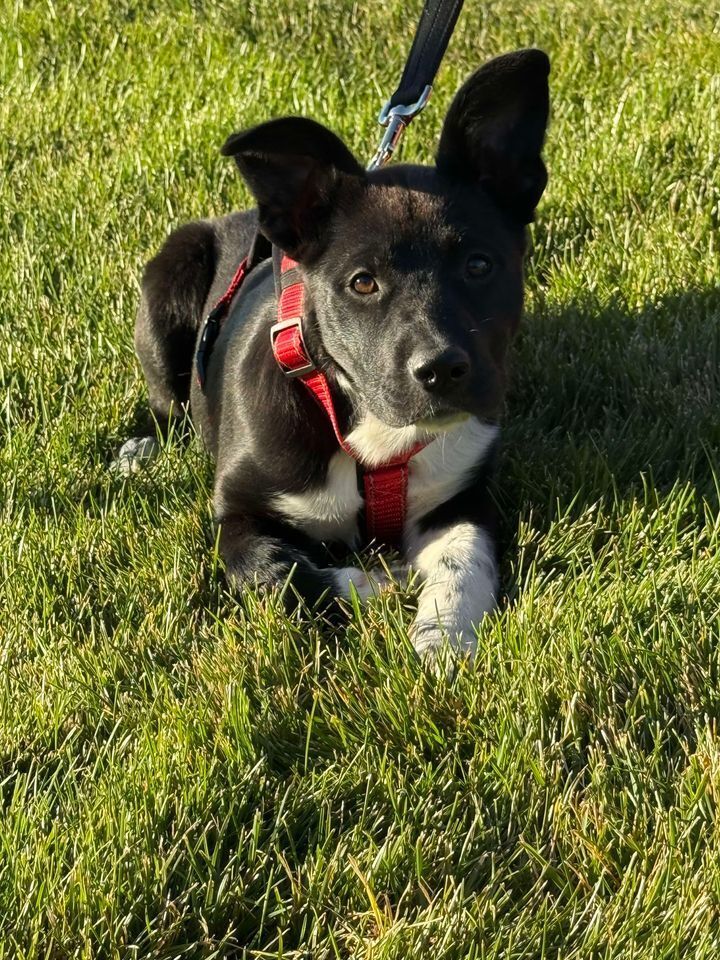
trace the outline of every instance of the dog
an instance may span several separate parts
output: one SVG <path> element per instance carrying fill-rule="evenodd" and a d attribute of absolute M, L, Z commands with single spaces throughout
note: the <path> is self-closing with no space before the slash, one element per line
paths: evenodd
<path fill-rule="evenodd" d="M 527 49 L 497 57 L 478 69 L 457 92 L 443 125 L 433 167 L 398 163 L 367 171 L 333 132 L 310 119 L 286 116 L 230 136 L 221 152 L 233 157 L 258 206 L 254 209 L 177 228 L 145 270 L 134 338 L 156 420 L 164 426 L 188 412 L 216 464 L 214 508 L 228 581 L 235 589 L 281 587 L 290 579 L 295 594 L 309 603 L 369 595 L 383 583 L 357 567 L 333 565 L 337 544 L 347 552 L 362 546 L 363 503 L 356 467 L 371 469 L 413 449 L 407 464 L 405 511 L 402 516 L 402 553 L 422 582 L 411 637 L 420 655 L 434 654 L 447 637 L 458 653 L 474 653 L 477 623 L 496 606 L 498 584 L 493 509 L 488 487 L 506 386 L 507 351 L 521 318 L 527 229 L 548 180 L 542 157 L 549 107 L 549 60 L 541 50 Z M 198 384 L 196 353 L 203 318 L 222 295 L 257 231 L 298 266 L 306 298 L 302 332 L 308 355 L 325 377 L 334 400 L 341 448 L 323 410 L 297 379 L 286 377 L 273 356 L 269 333 L 278 307 L 271 260 L 256 265 L 234 299 L 209 358 L 204 389 Z"/>

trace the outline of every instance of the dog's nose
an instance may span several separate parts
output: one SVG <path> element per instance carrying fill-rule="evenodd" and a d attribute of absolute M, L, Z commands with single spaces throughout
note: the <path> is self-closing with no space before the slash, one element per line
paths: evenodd
<path fill-rule="evenodd" d="M 470 362 L 468 354 L 460 348 L 452 346 L 445 349 L 442 353 L 431 359 L 423 359 L 411 361 L 412 373 L 415 379 L 429 392 L 441 392 L 459 386 L 467 377 L 470 371 Z"/>

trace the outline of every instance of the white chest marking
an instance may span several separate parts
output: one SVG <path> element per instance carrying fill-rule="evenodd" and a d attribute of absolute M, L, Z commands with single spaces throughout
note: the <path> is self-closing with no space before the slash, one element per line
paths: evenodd
<path fill-rule="evenodd" d="M 422 516 L 448 500 L 460 491 L 465 484 L 469 473 L 484 460 L 499 431 L 498 425 L 487 425 L 472 417 L 449 431 L 438 436 L 410 461 L 408 489 L 408 508 L 406 520 L 406 529 Z"/>
<path fill-rule="evenodd" d="M 366 466 L 376 466 L 391 459 L 421 440 L 429 440 L 428 445 L 411 459 L 409 466 L 407 528 L 423 515 L 449 499 L 461 490 L 470 471 L 483 460 L 498 433 L 498 426 L 484 424 L 473 418 L 463 421 L 436 435 L 415 426 L 399 428 L 390 427 L 369 415 L 346 438 Z M 362 499 L 357 487 L 356 462 L 340 449 L 330 460 L 325 485 L 304 492 L 280 495 L 274 498 L 273 507 L 296 526 L 318 540 L 341 540 L 352 546 L 357 545 L 358 533 L 357 515 L 362 505 Z"/>
<path fill-rule="evenodd" d="M 303 492 L 282 494 L 274 498 L 273 507 L 293 524 L 317 540 L 340 540 L 352 546 L 356 543 L 358 531 L 357 515 L 363 503 L 357 485 L 356 462 L 340 449 L 334 454 L 329 462 L 325 484 Z"/>

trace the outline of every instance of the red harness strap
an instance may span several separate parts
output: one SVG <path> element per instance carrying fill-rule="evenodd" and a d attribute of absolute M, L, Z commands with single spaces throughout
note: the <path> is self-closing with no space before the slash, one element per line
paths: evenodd
<path fill-rule="evenodd" d="M 304 314 L 304 287 L 296 262 L 283 255 L 280 266 L 280 295 L 278 299 L 278 322 L 271 327 L 271 341 L 275 358 L 287 376 L 299 378 L 328 416 L 340 448 L 358 461 L 358 455 L 341 434 L 329 384 L 325 375 L 316 368 L 305 346 L 302 333 L 302 322 Z M 361 465 L 364 483 L 366 531 L 368 540 L 376 539 L 389 544 L 397 544 L 401 541 L 407 505 L 408 465 L 410 459 L 427 444 L 419 443 L 394 459 L 378 466 L 366 468 Z"/>
<path fill-rule="evenodd" d="M 407 505 L 408 460 L 426 444 L 422 444 L 413 448 L 397 460 L 363 471 L 363 476 L 365 499 L 365 523 L 368 540 L 374 539 L 391 544 L 401 544 Z"/>
<path fill-rule="evenodd" d="M 225 317 L 232 301 L 242 284 L 251 266 L 251 255 L 242 260 L 235 273 L 226 291 L 216 303 L 205 319 L 200 335 L 196 351 L 195 362 L 197 380 L 200 387 L 204 391 L 207 375 L 207 369 L 212 349 L 219 333 L 221 324 Z"/>

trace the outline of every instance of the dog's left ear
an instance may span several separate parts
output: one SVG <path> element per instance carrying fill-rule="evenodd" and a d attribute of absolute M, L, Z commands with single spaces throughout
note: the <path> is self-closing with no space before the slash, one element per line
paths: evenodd
<path fill-rule="evenodd" d="M 523 224 L 529 223 L 547 182 L 547 173 L 541 156 L 549 110 L 548 78 L 550 65 L 547 55 L 538 49 L 526 49 L 500 56 L 488 62 L 468 79 L 454 98 L 443 127 L 436 159 L 438 169 L 453 176 L 468 179 L 485 187 L 500 206 Z"/>
<path fill-rule="evenodd" d="M 344 176 L 364 177 L 364 170 L 339 138 L 324 126 L 309 119 L 298 117 L 287 117 L 267 122 L 231 136 L 223 146 L 222 153 L 227 156 L 233 156 L 258 205 L 260 229 L 271 241 L 295 259 L 302 260 L 312 249 L 322 232 L 338 186 Z"/>

